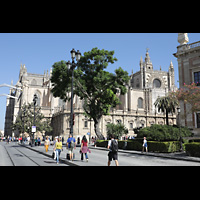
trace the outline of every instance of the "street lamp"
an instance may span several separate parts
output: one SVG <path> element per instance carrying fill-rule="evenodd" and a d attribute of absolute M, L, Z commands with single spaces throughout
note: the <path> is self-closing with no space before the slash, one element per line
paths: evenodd
<path fill-rule="evenodd" d="M 36 125 L 35 124 L 35 109 L 38 98 L 36 94 L 34 94 L 33 102 L 34 104 L 34 122 L 33 126 L 34 124 L 34 129 L 35 129 Z M 33 147 L 34 141 L 34 133 L 32 130 L 33 134 L 32 145 Z M 35 131 L 35 130 L 34 130 L 34 131 Z"/>
<path fill-rule="evenodd" d="M 182 146 L 182 142 L 181 129 L 180 117 L 180 113 L 181 111 L 180 107 L 177 107 L 178 119 L 179 132 L 180 140 L 180 150 L 182 151 L 183 150 Z"/>
<path fill-rule="evenodd" d="M 26 107 L 24 107 L 23 112 L 23 122 L 22 120 L 23 124 L 23 129 L 22 140 L 21 141 L 23 145 L 24 140 L 24 136 L 25 130 L 24 126 L 26 126 L 24 124 L 26 111 Z"/>
<path fill-rule="evenodd" d="M 34 127 L 35 125 L 35 108 L 38 98 L 36 94 L 34 94 L 33 103 L 34 101 Z"/>
<path fill-rule="evenodd" d="M 73 90 L 74 74 L 74 70 L 77 65 L 77 64 L 81 57 L 81 54 L 78 49 L 76 53 L 75 49 L 74 51 L 74 47 L 70 52 L 71 54 L 72 62 L 71 64 L 69 60 L 67 63 L 67 69 L 72 71 L 72 75 L 71 90 L 71 106 L 70 121 L 70 133 L 72 136 L 73 138 L 73 126 L 74 124 L 73 120 L 74 122 L 73 107 Z M 74 62 L 74 59 L 76 58 L 77 63 Z"/>

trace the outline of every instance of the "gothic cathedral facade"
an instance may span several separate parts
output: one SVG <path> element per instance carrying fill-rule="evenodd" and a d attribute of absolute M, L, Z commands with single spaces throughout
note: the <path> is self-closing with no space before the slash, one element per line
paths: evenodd
<path fill-rule="evenodd" d="M 111 108 L 110 115 L 101 117 L 100 129 L 103 135 L 106 137 L 106 125 L 109 123 L 123 123 L 128 128 L 130 136 L 135 136 L 133 128 L 150 126 L 153 124 L 166 124 L 165 114 L 161 113 L 155 108 L 154 103 L 158 97 L 167 95 L 169 91 L 173 91 L 177 89 L 175 85 L 174 76 L 174 68 L 172 62 L 170 63 L 168 71 L 156 70 L 153 69 L 153 65 L 150 59 L 149 53 L 147 48 L 145 59 L 141 58 L 139 64 L 139 71 L 130 75 L 130 81 L 127 86 L 128 92 L 124 95 L 118 94 L 122 103 L 115 108 Z M 41 107 L 41 111 L 47 119 L 51 117 L 53 129 L 52 136 L 62 136 L 66 139 L 69 135 L 70 129 L 70 102 L 63 102 L 61 99 L 53 97 L 51 90 L 52 85 L 50 80 L 51 76 L 51 72 L 45 72 L 44 75 L 28 73 L 24 64 L 20 68 L 19 79 L 16 86 L 23 88 L 23 93 L 11 91 L 12 95 L 17 96 L 18 99 L 7 99 L 7 104 L 5 126 L 5 135 L 16 135 L 20 133 L 12 133 L 9 128 L 12 123 L 15 122 L 17 115 L 18 115 L 23 104 L 32 103 L 34 94 L 38 96 L 37 105 Z M 74 138 L 82 138 L 83 135 L 89 135 L 95 137 L 94 126 L 93 121 L 85 117 L 82 105 L 82 101 L 75 95 L 73 100 L 74 108 Z M 171 125 L 176 124 L 176 115 L 169 115 L 169 122 Z"/>

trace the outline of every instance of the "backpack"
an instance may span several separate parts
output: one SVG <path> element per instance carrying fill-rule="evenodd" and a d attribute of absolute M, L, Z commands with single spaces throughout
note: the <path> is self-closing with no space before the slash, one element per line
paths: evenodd
<path fill-rule="evenodd" d="M 118 151 L 118 144 L 116 140 L 112 140 L 111 143 L 111 151 L 115 153 Z"/>
<path fill-rule="evenodd" d="M 75 146 L 75 144 L 73 140 L 75 138 L 72 138 L 70 144 L 70 148 L 74 148 Z"/>

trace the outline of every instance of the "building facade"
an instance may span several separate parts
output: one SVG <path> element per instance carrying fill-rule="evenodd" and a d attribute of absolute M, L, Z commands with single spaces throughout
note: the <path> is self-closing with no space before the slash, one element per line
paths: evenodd
<path fill-rule="evenodd" d="M 130 75 L 130 81 L 127 86 L 128 92 L 124 95 L 118 95 L 122 103 L 115 108 L 112 108 L 109 116 L 103 116 L 101 120 L 100 127 L 101 132 L 106 138 L 106 125 L 109 123 L 123 123 L 128 128 L 130 136 L 134 135 L 134 128 L 151 126 L 153 124 L 166 124 L 165 114 L 161 113 L 155 108 L 154 103 L 158 97 L 165 96 L 170 91 L 174 91 L 177 89 L 174 81 L 174 68 L 172 62 L 170 63 L 168 71 L 156 70 L 153 69 L 153 65 L 150 59 L 149 53 L 147 48 L 145 59 L 141 58 L 139 64 L 139 71 Z M 37 105 L 41 107 L 41 111 L 45 117 L 48 117 L 52 119 L 53 133 L 52 131 L 53 136 L 61 135 L 67 140 L 70 130 L 70 108 L 71 102 L 64 102 L 58 98 L 54 98 L 51 92 L 52 85 L 50 79 L 52 74 L 45 71 L 44 75 L 28 73 L 24 64 L 20 66 L 19 80 L 15 86 L 20 87 L 24 90 L 21 94 L 19 91 L 13 92 L 12 90 L 13 95 L 18 97 L 18 100 L 14 98 L 11 108 L 7 108 L 6 112 L 8 116 L 14 116 L 9 118 L 7 118 L 5 123 L 8 125 L 16 121 L 16 116 L 18 115 L 23 104 L 32 103 L 34 94 L 36 94 L 38 98 Z M 74 110 L 74 138 L 82 138 L 83 135 L 87 135 L 88 138 L 96 136 L 94 130 L 94 122 L 86 117 L 84 116 L 83 103 L 78 96 L 74 96 L 73 102 Z M 174 114 L 169 115 L 169 122 L 171 125 L 176 124 L 176 115 Z M 11 99 L 7 98 L 8 104 Z M 10 134 L 5 130 L 6 135 Z M 15 134 L 20 134 L 16 132 Z"/>
<path fill-rule="evenodd" d="M 177 52 L 173 54 L 177 59 L 178 63 L 179 77 L 179 87 L 182 88 L 184 87 L 184 83 L 188 85 L 192 84 L 193 82 L 197 84 L 199 87 L 200 79 L 200 41 L 195 42 L 190 44 L 188 44 L 189 40 L 188 35 L 187 33 L 179 33 L 178 36 L 178 41 L 180 44 L 177 48 Z M 191 112 L 191 106 L 181 101 L 180 104 L 181 111 L 180 114 L 180 122 L 182 126 L 186 126 L 194 130 L 195 135 L 200 135 L 200 111 L 198 112 Z"/>
<path fill-rule="evenodd" d="M 24 104 L 27 105 L 28 103 L 32 103 L 33 101 L 34 94 L 36 94 L 38 98 L 37 101 L 37 105 L 41 107 L 41 113 L 47 118 L 51 118 L 52 116 L 53 109 L 55 108 L 54 101 L 57 101 L 56 100 L 51 93 L 51 88 L 50 75 L 48 71 L 43 73 L 45 75 L 28 73 L 26 68 L 24 64 L 23 66 L 21 63 L 19 75 L 19 79 L 16 85 L 14 86 L 21 88 L 22 88 L 22 92 L 18 90 L 12 89 L 10 89 L 10 95 L 13 96 L 17 97 L 18 99 L 7 98 L 7 105 L 6 110 L 5 125 L 4 132 L 5 130 L 5 135 L 9 135 L 11 136 L 15 135 L 19 135 L 18 131 L 12 132 L 11 126 L 15 121 L 18 115 L 20 115 L 21 109 Z"/>

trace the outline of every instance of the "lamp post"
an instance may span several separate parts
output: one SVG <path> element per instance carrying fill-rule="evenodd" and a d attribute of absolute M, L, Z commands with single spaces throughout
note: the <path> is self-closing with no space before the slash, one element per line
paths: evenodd
<path fill-rule="evenodd" d="M 22 141 L 21 141 L 23 145 L 24 140 L 24 136 L 25 130 L 24 125 L 25 127 L 24 123 L 25 119 L 26 107 L 24 107 L 23 112 L 23 122 L 22 120 L 23 124 L 23 128 Z"/>
<path fill-rule="evenodd" d="M 34 94 L 33 103 L 34 101 L 34 127 L 35 125 L 35 109 L 38 98 L 36 94 Z"/>
<path fill-rule="evenodd" d="M 36 94 L 34 94 L 33 102 L 34 104 L 34 123 L 33 121 L 34 129 L 35 129 L 35 125 L 36 127 L 35 122 L 35 109 L 38 98 Z M 32 145 L 33 147 L 34 141 L 34 133 L 32 130 L 33 134 Z M 34 130 L 34 131 L 35 131 L 36 130 Z"/>
<path fill-rule="evenodd" d="M 78 49 L 77 52 L 74 50 L 74 47 L 70 52 L 71 54 L 72 62 L 71 64 L 69 60 L 67 63 L 67 67 L 69 71 L 70 70 L 72 71 L 72 75 L 71 90 L 71 106 L 70 121 L 70 133 L 72 136 L 73 138 L 73 129 L 74 121 L 73 117 L 74 119 L 73 110 L 73 90 L 74 74 L 74 70 L 77 65 L 78 61 L 80 60 L 81 54 Z M 74 59 L 76 58 L 77 63 L 75 63 Z"/>
<path fill-rule="evenodd" d="M 180 124 L 181 126 L 180 119 L 180 110 L 181 112 L 180 107 L 177 107 L 178 117 L 178 123 L 179 129 L 180 143 L 180 150 L 183 151 L 182 144 L 182 140 L 181 131 L 181 127 Z"/>

